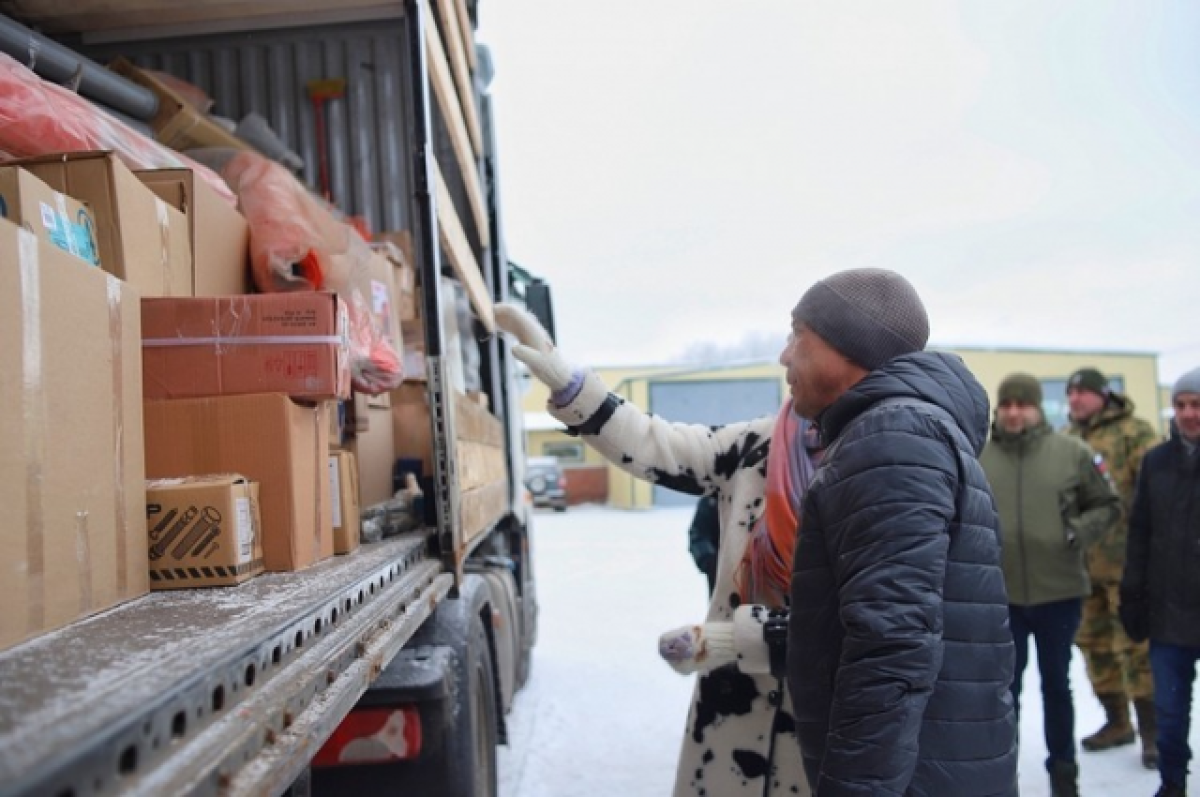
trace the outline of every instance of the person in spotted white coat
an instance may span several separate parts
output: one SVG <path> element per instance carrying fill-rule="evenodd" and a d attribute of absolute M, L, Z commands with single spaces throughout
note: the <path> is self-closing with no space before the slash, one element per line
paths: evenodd
<path fill-rule="evenodd" d="M 496 307 L 497 325 L 520 340 L 513 353 L 552 391 L 548 411 L 610 461 L 636 477 L 693 495 L 717 495 L 721 534 L 714 589 L 704 622 L 666 632 L 659 641 L 660 654 L 681 674 L 698 673 L 677 766 L 674 796 L 683 797 L 790 797 L 809 795 L 785 684 L 782 659 L 777 653 L 774 670 L 763 630 L 770 616 L 766 605 L 781 607 L 787 592 L 798 505 L 814 467 L 804 440 L 809 426 L 785 404 L 777 418 L 769 417 L 715 428 L 672 423 L 642 411 L 611 392 L 597 375 L 569 367 L 535 318 L 518 307 L 502 303 Z M 773 439 L 783 434 L 793 443 L 776 458 L 772 471 L 777 489 L 768 491 L 768 467 Z M 764 521 L 770 503 L 780 518 L 772 538 Z"/>

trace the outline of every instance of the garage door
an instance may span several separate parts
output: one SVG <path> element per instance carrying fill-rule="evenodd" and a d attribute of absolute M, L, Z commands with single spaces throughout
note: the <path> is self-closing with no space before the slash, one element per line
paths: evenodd
<path fill-rule="evenodd" d="M 782 399 L 780 380 L 758 379 L 698 381 L 682 382 L 651 382 L 649 386 L 650 411 L 668 421 L 712 425 L 721 425 L 776 414 Z M 694 504 L 696 498 L 665 488 L 654 486 L 653 499 L 655 506 L 682 506 Z"/>

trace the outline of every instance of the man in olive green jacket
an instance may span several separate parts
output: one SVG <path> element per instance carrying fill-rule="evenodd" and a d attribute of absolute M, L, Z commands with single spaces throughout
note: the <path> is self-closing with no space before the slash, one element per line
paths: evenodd
<path fill-rule="evenodd" d="M 1075 642 L 1083 652 L 1091 685 L 1106 714 L 1106 723 L 1096 732 L 1081 740 L 1084 750 L 1097 751 L 1135 742 L 1135 735 L 1129 712 L 1130 697 L 1136 710 L 1142 742 L 1142 763 L 1151 770 L 1157 767 L 1156 732 L 1152 682 L 1147 643 L 1131 643 L 1118 620 L 1119 586 L 1124 568 L 1128 518 L 1143 457 L 1162 438 L 1147 421 L 1135 417 L 1133 401 L 1110 388 L 1105 376 L 1093 368 L 1082 368 L 1071 375 L 1066 386 L 1071 418 L 1068 433 L 1080 438 L 1102 456 L 1121 499 L 1122 515 L 1111 525 L 1099 542 L 1086 552 L 1091 591 L 1083 606 L 1083 619 Z"/>
<path fill-rule="evenodd" d="M 1016 668 L 1011 689 L 1018 711 L 1022 677 L 1028 660 L 1028 638 L 1032 634 L 1037 650 L 1044 706 L 1044 734 L 1049 755 L 1046 762 L 1054 797 L 1074 797 L 1078 794 L 1073 702 L 1069 674 L 1072 646 L 1080 623 L 1083 598 L 1091 593 L 1084 561 L 1084 548 L 1099 540 L 1119 514 L 1119 500 L 1103 470 L 1103 462 L 1081 441 L 1053 431 L 1044 420 L 1041 385 L 1035 377 L 1015 373 L 1001 382 L 992 436 L 979 459 L 991 485 L 999 515 L 1003 546 L 1002 561 L 1009 601 L 1010 626 L 1016 647 Z"/>

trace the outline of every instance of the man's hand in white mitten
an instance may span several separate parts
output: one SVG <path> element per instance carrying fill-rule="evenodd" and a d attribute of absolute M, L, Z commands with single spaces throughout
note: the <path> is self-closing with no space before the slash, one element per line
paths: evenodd
<path fill-rule="evenodd" d="M 495 305 L 495 319 L 499 328 L 516 338 L 519 344 L 513 346 L 513 354 L 527 366 L 532 374 L 554 392 L 561 391 L 571 384 L 574 375 L 571 367 L 558 352 L 546 331 L 535 317 L 523 308 L 515 304 L 503 302 Z"/>
<path fill-rule="evenodd" d="M 705 673 L 734 661 L 736 657 L 733 636 L 733 624 L 717 622 L 698 625 L 686 626 L 661 634 L 659 641 L 659 654 L 676 671 L 684 675 L 696 672 Z"/>

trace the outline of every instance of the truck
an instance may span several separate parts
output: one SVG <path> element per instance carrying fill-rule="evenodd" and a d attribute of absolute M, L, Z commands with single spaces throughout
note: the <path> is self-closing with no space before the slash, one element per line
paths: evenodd
<path fill-rule="evenodd" d="M 475 0 L 213 1 L 203 0 L 8 0 L 0 18 L 0 46 L 16 58 L 161 140 L 163 108 L 143 87 L 103 69 L 114 57 L 172 74 L 220 97 L 227 115 L 260 114 L 304 161 L 302 176 L 348 215 L 365 218 L 374 228 L 410 230 L 419 283 L 430 460 L 420 524 L 298 572 L 265 574 L 236 587 L 153 592 L 0 653 L 0 795 L 25 795 L 366 793 L 476 795 L 497 794 L 497 745 L 506 742 L 505 716 L 529 674 L 539 612 L 531 556 L 531 509 L 522 483 L 525 458 L 518 367 L 494 328 L 491 307 L 500 300 L 521 301 L 552 330 L 551 292 L 545 282 L 508 261 L 500 202 L 488 50 L 473 41 L 479 15 Z M 456 275 L 472 299 L 481 395 L 469 401 L 452 384 L 443 273 Z M 482 488 L 464 488 L 472 435 L 483 435 L 502 451 L 502 467 Z M 304 90 L 314 79 L 336 78 L 335 96 Z M 387 505 L 363 512 L 387 527 Z"/>

